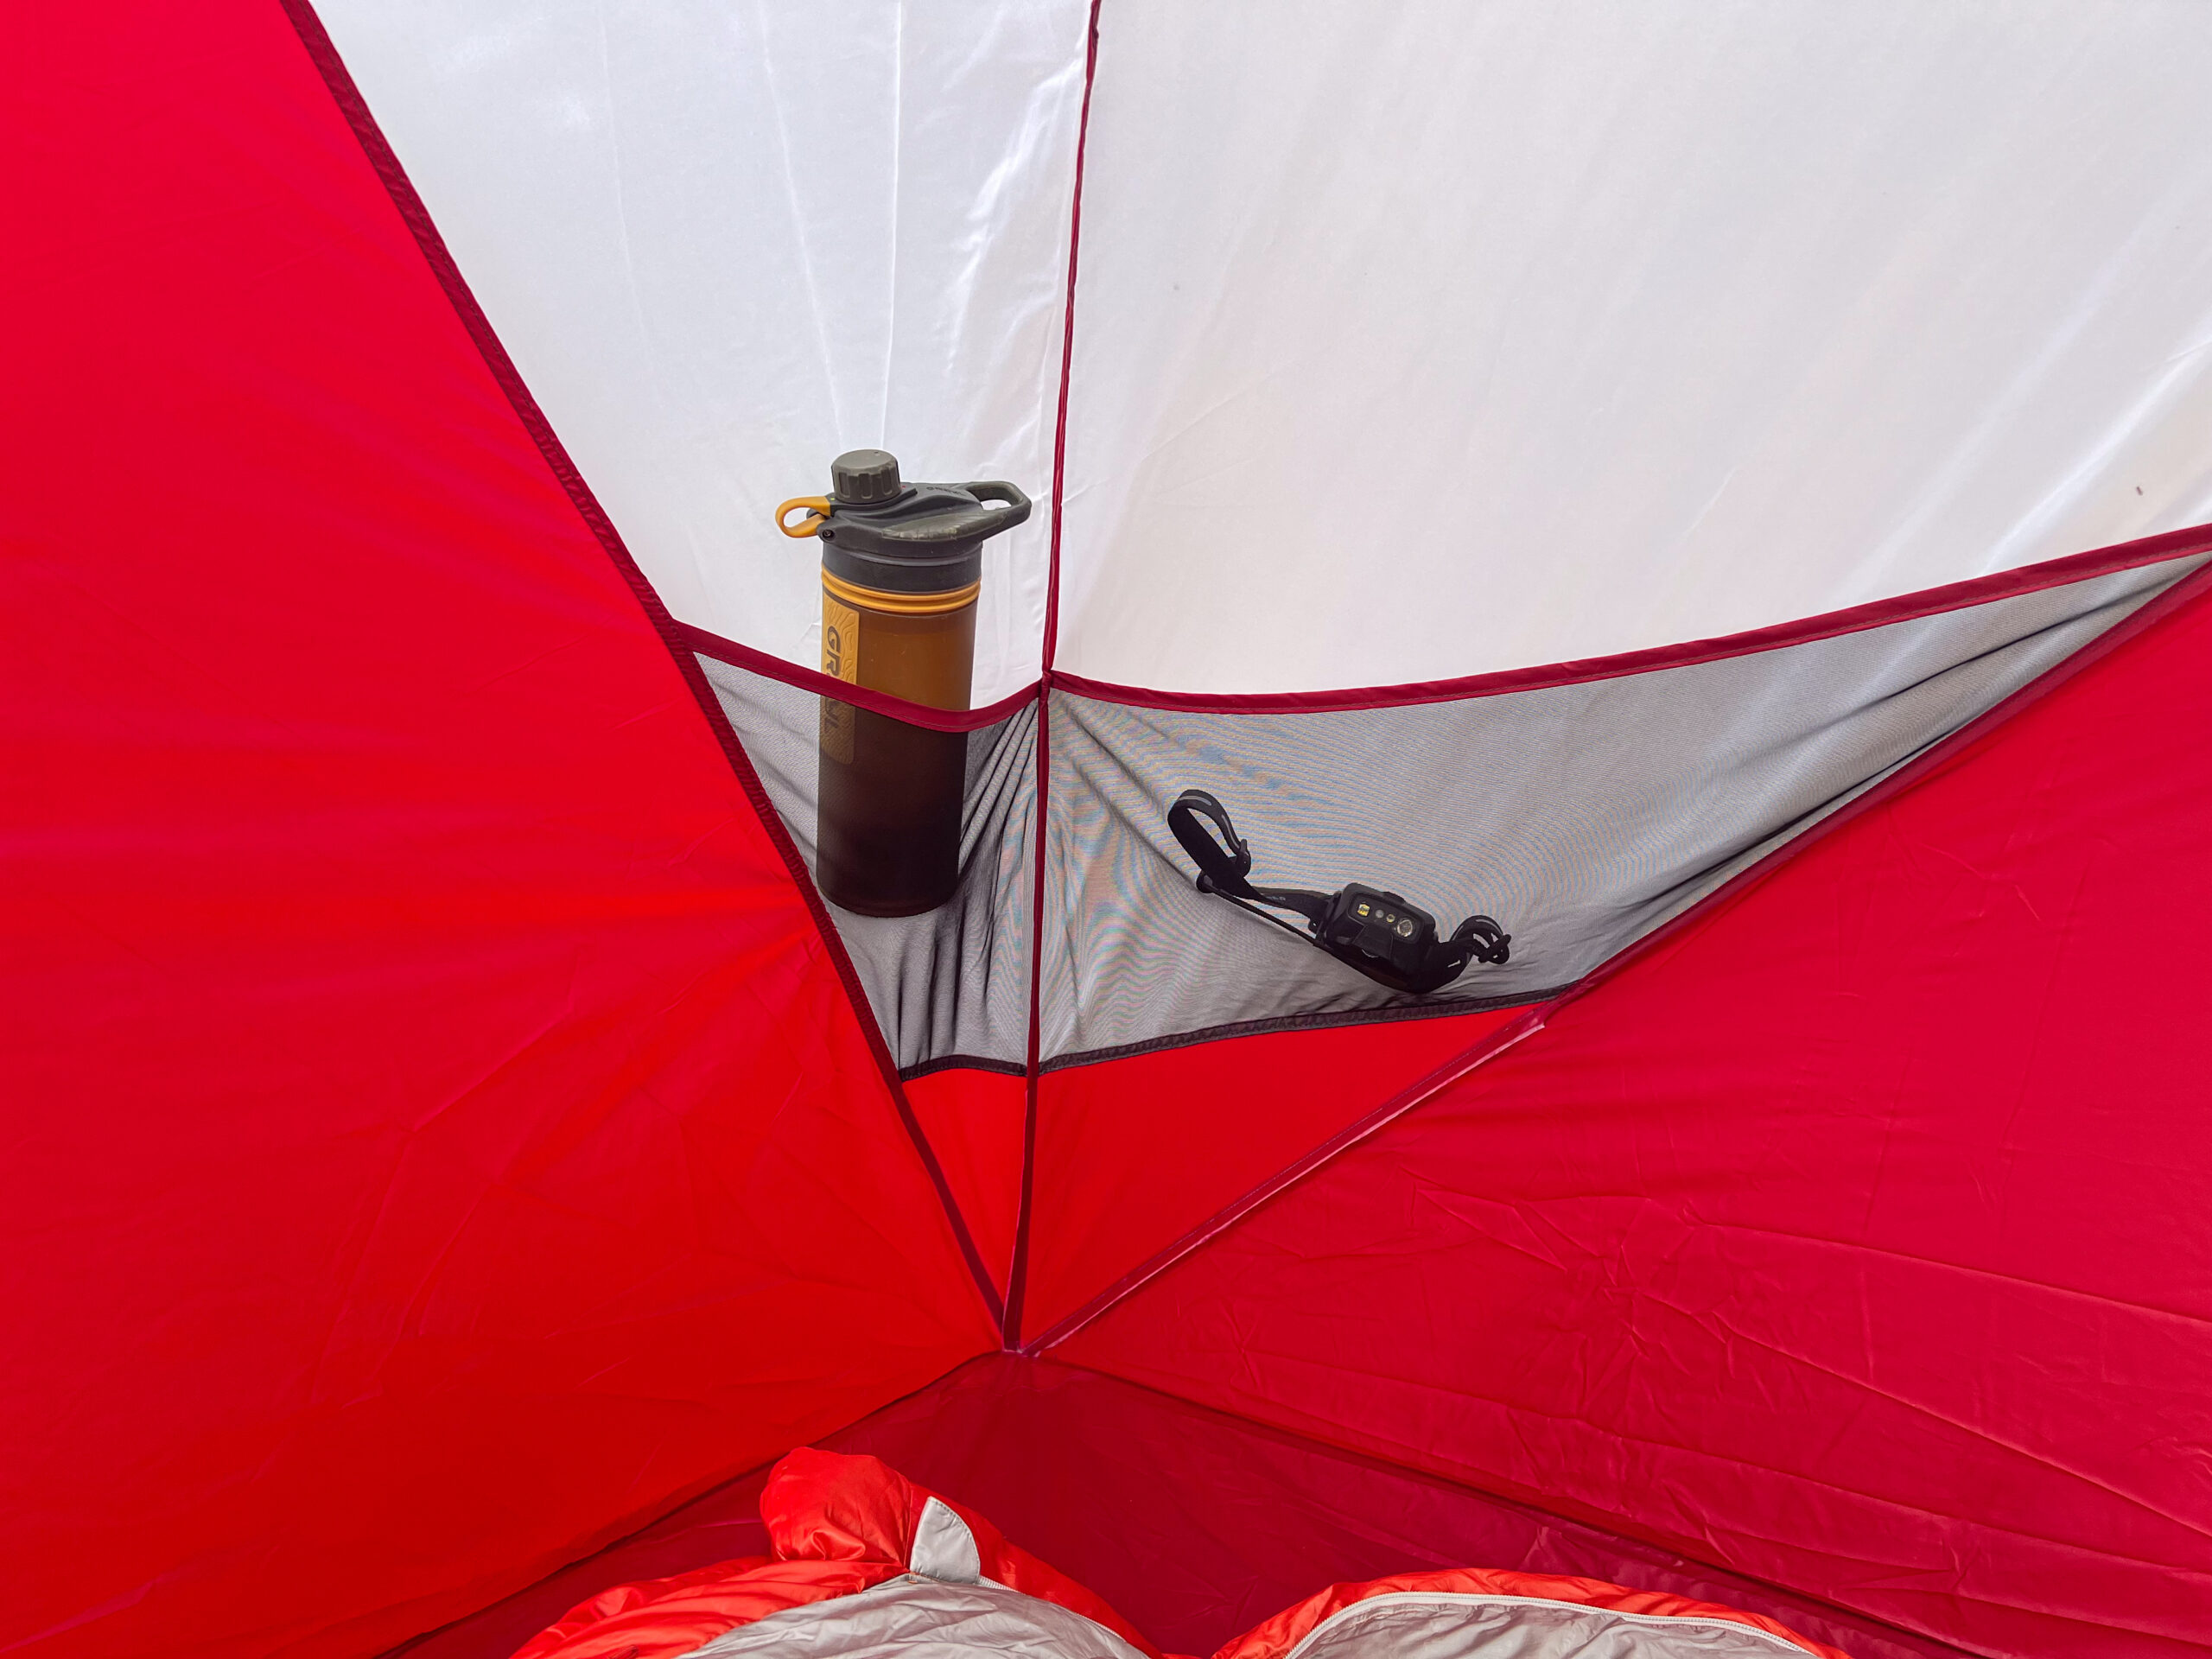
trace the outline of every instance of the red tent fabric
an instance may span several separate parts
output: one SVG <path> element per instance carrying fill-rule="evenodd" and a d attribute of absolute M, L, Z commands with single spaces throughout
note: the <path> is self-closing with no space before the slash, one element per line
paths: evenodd
<path fill-rule="evenodd" d="M 958 1529 L 944 1526 L 974 1554 L 973 1569 L 995 1584 L 1071 1611 L 1110 1631 L 1148 1659 L 1161 1659 L 1146 1639 L 1095 1594 L 1010 1542 L 981 1516 L 912 1484 L 876 1459 L 799 1448 L 779 1461 L 763 1485 L 758 1504 L 771 1552 L 592 1597 L 518 1650 L 517 1659 L 587 1659 L 626 1652 L 635 1659 L 671 1659 L 741 1624 L 851 1595 L 932 1564 L 920 1560 L 938 1508 L 957 1518 Z"/>
<path fill-rule="evenodd" d="M 10 1639 L 57 1653 L 376 1651 L 478 1605 L 729 1473 L 921 1385 L 989 1343 L 992 1330 L 821 933 L 681 672 L 493 377 L 283 13 L 253 7 L 54 15 L 13 62 L 20 334 L 9 435 L 9 1059 L 6 1554 Z"/>
<path fill-rule="evenodd" d="M 1158 1649 L 1093 1593 L 1007 1541 L 988 1521 L 909 1482 L 877 1459 L 799 1448 L 770 1470 L 757 1500 L 771 1552 L 603 1592 L 580 1604 L 518 1649 L 515 1659 L 670 1659 L 757 1637 L 760 1651 L 804 1645 L 817 1650 L 1055 1648 L 1054 1637 L 1158 1659 Z M 1543 1625 L 1568 1625 L 1557 1651 L 1586 1651 L 1586 1641 L 1665 1652 L 1665 1632 L 1689 1632 L 1696 1651 L 1745 1631 L 1758 1637 L 1756 1651 L 1841 1659 L 1837 1649 L 1805 1639 L 1769 1618 L 1663 1592 L 1635 1591 L 1585 1578 L 1463 1567 L 1335 1586 L 1287 1609 L 1224 1646 L 1216 1659 L 1278 1659 L 1294 1651 L 1386 1651 L 1392 1627 L 1411 1623 L 1443 1636 L 1455 1625 L 1519 1624 L 1541 1642 Z M 1077 1613 L 1084 1623 L 1070 1627 L 1052 1610 Z"/>
<path fill-rule="evenodd" d="M 2212 887 L 2195 853 L 2212 792 L 2185 755 L 2212 734 L 2212 605 L 2180 595 L 2170 613 L 1736 893 L 1700 912 L 1584 995 L 1542 1014 L 1545 1028 L 1130 1297 L 1056 1352 L 1155 1387 L 1589 1516 L 1630 1517 L 1645 1535 L 1986 1651 L 2190 1652 L 2207 1637 L 2201 1483 L 2188 1462 L 2143 1458 L 2145 1428 L 2190 1446 L 2212 1432 L 2201 1389 L 2208 1256 L 2170 1223 L 2212 1204 L 2193 959 Z M 1353 1343 L 1343 1320 L 1381 1319 L 1395 1333 L 1386 1350 Z"/>
<path fill-rule="evenodd" d="M 1607 1581 L 1758 1614 L 1859 1659 L 1925 1659 L 1959 1649 L 1597 1527 L 1060 1362 L 1000 1354 L 985 1357 L 823 1440 L 830 1450 L 875 1457 L 937 1491 L 951 1491 L 1055 1567 L 1079 1570 L 1135 1627 L 1171 1654 L 1212 1655 L 1313 1596 L 1319 1586 L 1449 1569 L 1471 1560 L 1520 1574 Z M 411 1659 L 503 1658 L 594 1595 L 772 1551 L 762 1515 L 763 1469 L 696 1499 L 624 1541 L 405 1648 Z"/>
<path fill-rule="evenodd" d="M 1374 685 L 1124 686 L 1140 645 L 1086 474 L 1150 440 L 1114 359 L 1141 359 L 1142 307 L 1192 305 L 1107 233 L 1145 175 L 1136 73 L 1181 37 L 1149 13 L 1118 38 L 1087 4 L 1013 103 L 1065 127 L 1042 238 L 1056 261 L 1020 326 L 1050 340 L 1034 557 L 995 588 L 1035 599 L 1041 656 L 973 720 L 966 885 L 926 938 L 831 912 L 810 874 L 817 674 L 667 601 L 674 563 L 612 417 L 584 465 L 551 410 L 580 383 L 529 310 L 531 261 L 443 211 L 461 176 L 404 79 L 522 61 L 531 19 L 410 59 L 353 10 L 232 1 L 48 10 L 6 64 L 10 309 L 0 747 L 6 790 L 0 1313 L 0 1650 L 44 1656 L 499 1656 L 613 1586 L 763 1554 L 762 1471 L 798 1446 L 876 1453 L 1092 1587 L 1140 1649 L 1206 1652 L 1330 1584 L 1469 1567 L 1592 1580 L 1750 1610 L 1861 1659 L 2068 1653 L 2159 1659 L 2212 1651 L 2212 1272 L 2200 957 L 2210 927 L 2212 534 L 2183 514 L 1867 589 L 1698 634 Z M 1464 834 L 1482 857 L 1412 873 L 1499 909 L 1516 955 L 1434 997 L 1392 995 L 1196 891 L 1159 810 L 1177 786 L 1231 780 L 1255 845 L 1331 885 Z M 1093 91 L 1118 182 L 1077 213 Z M 1596 566 L 1562 580 L 1561 611 L 1610 605 Z M 2038 495 L 2018 511 L 2048 541 L 2076 523 Z M 1181 544 L 1132 531 L 1131 571 Z"/>

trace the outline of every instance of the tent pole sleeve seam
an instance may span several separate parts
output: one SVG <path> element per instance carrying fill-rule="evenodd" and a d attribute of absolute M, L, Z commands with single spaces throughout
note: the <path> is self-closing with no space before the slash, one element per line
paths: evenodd
<path fill-rule="evenodd" d="M 1048 563 L 1041 663 L 1044 677 L 1050 678 L 1057 653 L 1060 570 L 1065 495 L 1065 482 L 1081 234 L 1082 203 L 1090 118 L 1097 68 L 1101 0 L 1091 0 L 1087 27 L 1084 87 L 1079 112 L 1071 200 L 1069 246 L 1063 309 L 1063 357 L 1057 400 L 1052 485 L 1052 518 L 1049 536 Z"/>
<path fill-rule="evenodd" d="M 939 1198 L 957 1243 L 994 1323 L 1001 1319 L 1001 1300 L 937 1157 L 905 1093 L 895 1064 L 853 966 L 807 869 L 677 624 L 640 569 L 507 354 L 309 0 L 283 0 L 284 10 L 305 50 L 482 359 L 581 518 L 620 572 L 690 690 L 703 719 L 803 898 L 884 1080 L 893 1104 Z"/>
<path fill-rule="evenodd" d="M 1270 1200 L 1495 1058 L 1544 1029 L 1544 1008 L 1533 1009 L 1465 1050 L 1261 1183 L 1142 1263 L 1020 1351 L 1033 1357 L 1071 1337 L 1181 1260 Z"/>
<path fill-rule="evenodd" d="M 1063 312 L 1062 363 L 1056 404 L 1046 603 L 1039 687 L 1036 810 L 1036 870 L 1032 895 L 1030 976 L 1026 1065 L 1023 1150 L 1014 1248 L 1001 1337 L 1007 1351 L 1018 1350 L 1030 1251 L 1041 1056 L 1040 997 L 1044 955 L 1045 880 L 1050 791 L 1049 706 L 1057 645 L 1062 541 L 1065 500 L 1065 480 L 1080 247 L 1083 189 L 1090 118 L 1097 70 L 1101 0 L 1091 0 L 1087 23 L 1084 79 L 1071 184 L 1068 254 Z"/>
<path fill-rule="evenodd" d="M 1014 1233 L 1001 1332 L 1002 1349 L 1008 1352 L 1018 1350 L 1027 1281 L 1034 1182 L 1039 1083 L 1041 968 L 1047 842 L 1047 784 L 1050 765 L 1049 716 L 1052 673 L 1047 666 L 1039 698 L 1037 721 L 1037 787 L 1034 797 L 1035 828 L 1030 938 L 1031 956 L 1024 1076 L 1023 1141 Z"/>

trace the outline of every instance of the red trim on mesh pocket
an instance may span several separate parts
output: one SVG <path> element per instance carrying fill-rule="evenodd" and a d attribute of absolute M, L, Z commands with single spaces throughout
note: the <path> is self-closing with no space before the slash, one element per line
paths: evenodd
<path fill-rule="evenodd" d="M 2142 566 L 2212 552 L 2212 524 L 2202 524 L 1740 633 L 1612 655 L 1438 681 L 1306 692 L 1227 694 L 1170 692 L 1098 681 L 1056 669 L 1054 686 L 1096 701 L 1167 710 L 1240 714 L 1338 712 L 1471 699 L 1611 678 L 1752 654 L 1966 608 Z"/>
<path fill-rule="evenodd" d="M 840 680 L 742 645 L 690 624 L 677 621 L 672 624 L 677 634 L 693 651 L 764 677 L 822 696 L 830 697 L 915 726 L 944 732 L 972 732 L 1000 722 L 1036 699 L 1039 687 L 1034 683 L 980 709 L 947 711 Z"/>

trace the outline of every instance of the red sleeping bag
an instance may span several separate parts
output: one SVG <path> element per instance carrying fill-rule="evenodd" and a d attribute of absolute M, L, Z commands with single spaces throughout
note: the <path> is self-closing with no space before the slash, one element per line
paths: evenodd
<path fill-rule="evenodd" d="M 590 1598 L 519 1649 L 514 1659 L 733 1659 L 740 1656 L 804 1655 L 807 1659 L 944 1659 L 963 1651 L 1014 1652 L 1038 1659 L 1168 1659 L 1099 1597 L 1012 1543 L 980 1516 L 913 1484 L 874 1458 L 798 1449 L 771 1471 L 760 1503 L 772 1554 L 729 1560 L 666 1579 L 620 1586 Z M 1760 1615 L 1586 1579 L 1471 1568 L 1403 1574 L 1323 1590 L 1224 1646 L 1214 1659 L 1789 1659 L 1846 1657 Z"/>

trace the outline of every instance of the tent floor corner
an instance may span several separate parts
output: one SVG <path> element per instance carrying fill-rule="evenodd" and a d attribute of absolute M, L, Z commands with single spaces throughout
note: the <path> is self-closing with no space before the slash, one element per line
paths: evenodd
<path fill-rule="evenodd" d="M 1961 1651 L 1634 1540 L 1052 1359 L 985 1356 L 826 1440 L 831 1450 L 875 1454 L 912 1478 L 990 1514 L 1014 1540 L 1096 1590 L 1170 1653 L 1206 1654 L 1259 1620 L 1330 1584 L 1412 1570 L 1469 1564 L 1591 1577 L 1726 1604 L 1770 1616 L 1861 1659 L 1955 1659 Z M 575 1605 L 616 1584 L 669 1575 L 766 1549 L 758 1507 L 765 1468 L 728 1482 L 636 1534 L 476 1614 L 404 1644 L 391 1659 L 502 1659 Z"/>

